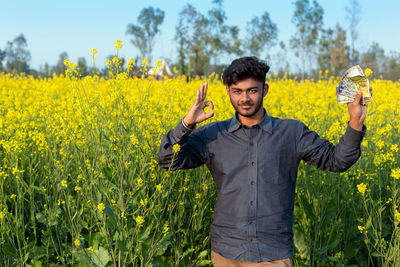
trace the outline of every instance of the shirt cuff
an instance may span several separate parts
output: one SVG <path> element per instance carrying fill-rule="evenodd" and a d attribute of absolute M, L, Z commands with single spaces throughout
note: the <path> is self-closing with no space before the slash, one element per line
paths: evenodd
<path fill-rule="evenodd" d="M 359 146 L 363 139 L 365 135 L 367 129 L 365 125 L 363 124 L 362 130 L 360 131 L 354 129 L 348 125 L 345 133 L 343 137 L 343 138 L 345 142 L 355 146 Z"/>
<path fill-rule="evenodd" d="M 175 137 L 180 141 L 181 140 L 186 136 L 190 134 L 195 128 L 195 125 L 194 128 L 188 128 L 184 123 L 182 118 L 179 122 L 177 126 L 175 127 L 174 132 Z"/>

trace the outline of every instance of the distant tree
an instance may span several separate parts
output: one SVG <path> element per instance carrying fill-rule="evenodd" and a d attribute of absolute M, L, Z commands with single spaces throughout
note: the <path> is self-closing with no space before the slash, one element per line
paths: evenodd
<path fill-rule="evenodd" d="M 28 48 L 27 41 L 23 34 L 21 34 L 12 41 L 7 42 L 7 45 L 5 50 L 6 56 L 6 68 L 8 72 L 13 73 L 29 73 L 29 61 L 31 60 L 31 56 Z"/>
<path fill-rule="evenodd" d="M 230 26 L 226 24 L 227 17 L 223 7 L 223 0 L 213 0 L 214 6 L 208 11 L 207 22 L 208 34 L 204 36 L 206 40 L 209 55 L 213 65 L 218 65 L 219 59 L 224 55 L 242 55 L 241 42 L 240 38 L 238 37 L 239 33 L 239 28 L 236 26 Z"/>
<path fill-rule="evenodd" d="M 178 68 L 182 74 L 186 74 L 191 77 L 192 73 L 202 75 L 209 66 L 210 56 L 207 52 L 207 42 L 206 38 L 207 34 L 208 20 L 190 4 L 186 4 L 179 14 L 179 21 L 176 29 L 175 40 L 178 41 Z"/>
<path fill-rule="evenodd" d="M 317 61 L 319 66 L 319 69 L 324 70 L 328 70 L 334 75 L 339 75 L 345 71 L 348 68 L 350 60 L 349 59 L 349 48 L 346 44 L 346 33 L 344 29 L 337 23 L 335 30 L 329 29 L 323 31 L 319 43 L 319 48 Z"/>
<path fill-rule="evenodd" d="M 0 72 L 6 71 L 5 70 L 2 63 L 6 56 L 6 52 L 5 51 L 0 49 Z"/>
<path fill-rule="evenodd" d="M 131 39 L 132 44 L 140 50 L 142 58 L 146 57 L 151 64 L 152 52 L 155 38 L 159 32 L 159 26 L 163 23 L 165 12 L 157 8 L 150 7 L 142 9 L 137 19 L 137 25 L 131 24 L 127 24 L 127 34 L 132 35 L 133 39 Z"/>
<path fill-rule="evenodd" d="M 291 46 L 295 51 L 295 55 L 300 58 L 301 62 L 301 76 L 302 80 L 304 79 L 305 65 L 307 59 L 309 63 L 309 70 L 311 71 L 314 58 L 314 53 L 317 43 L 320 32 L 322 28 L 323 22 L 323 9 L 316 0 L 312 0 L 312 5 L 310 4 L 310 0 L 296 0 L 294 3 L 295 7 L 295 11 L 291 21 L 295 24 L 297 30 L 294 36 L 292 36 L 290 42 Z"/>
<path fill-rule="evenodd" d="M 88 68 L 86 60 L 84 57 L 82 57 L 78 58 L 78 60 L 77 67 L 81 76 L 83 77 L 88 75 Z"/>
<path fill-rule="evenodd" d="M 277 40 L 278 33 L 278 29 L 276 24 L 272 22 L 269 16 L 268 12 L 265 11 L 260 17 L 253 17 L 247 24 L 247 34 L 245 46 L 246 46 L 246 51 L 251 55 L 259 57 L 261 52 L 275 45 Z"/>
<path fill-rule="evenodd" d="M 277 72 L 282 74 L 283 73 L 288 72 L 289 68 L 289 63 L 287 53 L 288 53 L 286 45 L 283 41 L 280 41 L 279 44 L 279 49 L 277 53 L 275 53 L 275 68 L 277 71 Z"/>
<path fill-rule="evenodd" d="M 358 61 L 358 58 L 359 54 L 355 47 L 355 43 L 358 38 L 357 26 L 359 23 L 361 19 L 361 13 L 362 9 L 360 4 L 358 0 L 350 0 L 349 2 L 349 6 L 346 7 L 346 19 L 349 23 L 351 47 L 350 54 L 350 59 L 351 65 L 355 65 Z"/>
<path fill-rule="evenodd" d="M 400 54 L 398 53 L 392 52 L 390 56 L 387 58 L 385 66 L 385 78 L 388 79 L 395 81 L 396 81 L 400 80 Z"/>
<path fill-rule="evenodd" d="M 64 63 L 65 59 L 68 59 L 68 53 L 64 51 L 65 52 L 60 53 L 59 58 L 56 65 L 52 68 L 52 72 L 58 74 L 56 75 L 64 74 L 67 68 Z"/>
<path fill-rule="evenodd" d="M 366 67 L 367 67 L 373 70 L 374 76 L 378 77 L 383 74 L 385 61 L 385 52 L 383 48 L 377 43 L 373 42 L 370 47 L 366 52 L 362 54 L 362 64 Z"/>

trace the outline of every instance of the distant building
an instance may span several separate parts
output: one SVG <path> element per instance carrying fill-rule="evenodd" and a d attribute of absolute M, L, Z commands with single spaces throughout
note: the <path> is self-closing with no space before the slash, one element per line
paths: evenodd
<path fill-rule="evenodd" d="M 165 75 L 168 76 L 172 76 L 172 73 L 170 69 L 165 60 L 163 60 L 160 67 L 154 67 L 148 71 L 149 76 L 150 75 L 157 76 Z"/>

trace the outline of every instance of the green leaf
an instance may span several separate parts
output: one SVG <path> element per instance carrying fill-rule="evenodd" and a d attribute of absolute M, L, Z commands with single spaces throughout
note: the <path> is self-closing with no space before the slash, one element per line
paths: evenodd
<path fill-rule="evenodd" d="M 211 265 L 211 261 L 209 260 L 203 260 L 198 262 L 197 262 L 196 266 L 210 266 Z"/>
<path fill-rule="evenodd" d="M 195 250 L 193 249 L 189 249 L 185 251 L 182 255 L 180 259 L 181 260 L 182 260 L 186 257 Z"/>
<path fill-rule="evenodd" d="M 12 258 L 16 258 L 18 255 L 17 250 L 12 246 L 8 243 L 6 243 L 6 244 L 2 246 L 2 251 L 4 254 L 5 255 Z"/>
<path fill-rule="evenodd" d="M 142 242 L 146 240 L 149 236 L 152 228 L 152 224 L 150 225 L 145 229 L 143 229 L 139 235 L 138 239 L 137 240 L 138 242 Z"/>
<path fill-rule="evenodd" d="M 98 266 L 105 267 L 107 264 L 110 260 L 110 256 L 107 250 L 103 247 L 99 247 L 95 252 L 91 254 L 91 257 L 94 263 Z"/>
<path fill-rule="evenodd" d="M 205 250 L 201 252 L 200 252 L 198 256 L 198 259 L 205 258 L 207 256 L 208 252 L 209 251 Z"/>

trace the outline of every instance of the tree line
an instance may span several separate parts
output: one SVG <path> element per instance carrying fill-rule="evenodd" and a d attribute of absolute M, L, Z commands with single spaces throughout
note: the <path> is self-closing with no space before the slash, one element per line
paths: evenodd
<path fill-rule="evenodd" d="M 341 75 L 350 65 L 361 64 L 364 68 L 368 67 L 374 71 L 374 76 L 394 80 L 400 79 L 400 54 L 395 51 L 387 52 L 375 41 L 364 52 L 357 48 L 358 33 L 357 27 L 361 19 L 362 8 L 358 0 L 349 0 L 348 5 L 345 10 L 347 26 L 338 24 L 333 28 L 326 28 L 323 24 L 324 9 L 316 0 L 297 0 L 293 2 L 294 8 L 292 20 L 296 30 L 287 43 L 278 38 L 279 29 L 277 24 L 272 21 L 267 10 L 247 21 L 244 37 L 240 38 L 240 28 L 236 25 L 228 25 L 227 18 L 223 5 L 223 0 L 212 0 L 212 5 L 205 15 L 189 3 L 184 6 L 179 13 L 174 39 L 177 51 L 177 59 L 167 59 L 168 64 L 176 70 L 178 74 L 184 74 L 188 76 L 207 75 L 213 72 L 220 73 L 226 66 L 225 59 L 238 57 L 246 55 L 253 55 L 270 62 L 275 62 L 272 69 L 282 75 L 290 69 L 290 61 L 289 51 L 294 53 L 300 63 L 298 70 L 295 74 L 302 79 L 306 77 L 318 77 L 319 70 L 326 71 L 332 75 Z M 68 53 L 62 52 L 59 56 L 57 63 L 51 67 L 47 62 L 38 70 L 31 69 L 29 63 L 31 58 L 26 39 L 22 33 L 12 41 L 7 42 L 5 49 L 0 49 L 0 72 L 18 73 L 22 72 L 37 75 L 61 74 L 65 72 L 64 60 L 68 58 Z M 141 10 L 135 24 L 131 23 L 127 25 L 126 34 L 131 37 L 131 44 L 137 48 L 139 53 L 136 57 L 136 71 L 140 68 L 140 59 L 147 58 L 151 63 L 153 49 L 165 17 L 165 11 L 150 6 Z M 79 57 L 77 64 L 82 76 L 95 72 L 89 68 L 84 57 Z M 108 71 L 104 68 L 95 71 L 103 75 L 107 75 Z M 122 70 L 126 60 L 120 58 Z M 346 29 L 350 37 L 348 41 Z M 108 59 L 112 59 L 114 55 L 110 55 Z"/>

